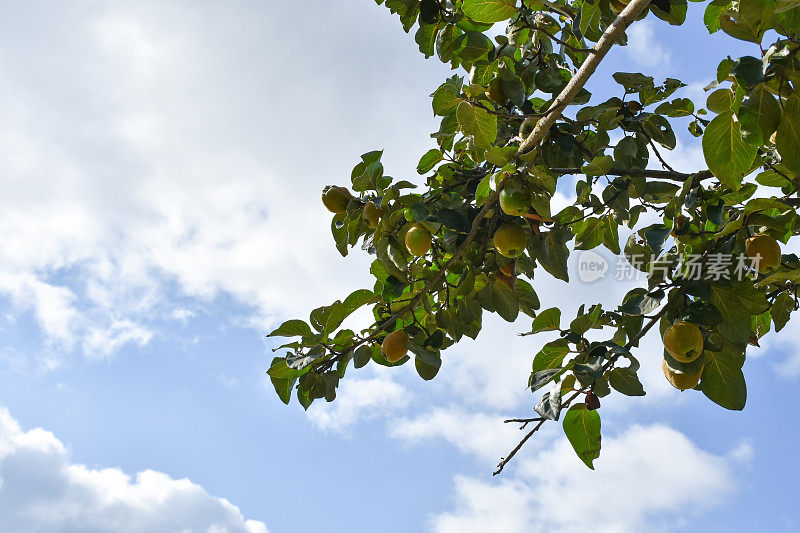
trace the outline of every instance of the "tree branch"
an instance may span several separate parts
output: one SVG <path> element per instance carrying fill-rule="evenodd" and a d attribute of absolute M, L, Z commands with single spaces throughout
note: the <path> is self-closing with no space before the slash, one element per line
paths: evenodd
<path fill-rule="evenodd" d="M 714 178 L 714 174 L 707 170 L 701 171 L 694 173 L 685 173 L 674 171 L 646 169 L 632 169 L 616 170 L 607 171 L 606 175 L 613 176 L 622 176 L 641 177 L 657 179 L 662 179 L 683 182 L 692 177 L 699 181 Z M 550 168 L 549 170 L 559 175 L 576 174 L 582 174 L 582 168 Z"/>
<path fill-rule="evenodd" d="M 567 85 L 552 103 L 546 116 L 538 122 L 533 131 L 520 145 L 519 153 L 523 154 L 538 146 L 565 108 L 573 99 L 587 82 L 610 49 L 619 39 L 627 28 L 645 7 L 649 4 L 650 0 L 632 0 L 620 14 L 606 29 L 593 48 L 594 52 L 590 54 Z"/>

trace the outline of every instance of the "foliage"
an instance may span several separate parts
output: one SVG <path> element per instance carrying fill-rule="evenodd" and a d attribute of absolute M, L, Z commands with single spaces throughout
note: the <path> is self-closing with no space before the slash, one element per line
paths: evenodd
<path fill-rule="evenodd" d="M 764 273 L 750 269 L 742 279 L 715 274 L 712 258 L 742 256 L 748 238 L 761 233 L 785 244 L 800 231 L 797 212 L 800 181 L 800 40 L 800 3 L 796 0 L 713 0 L 706 5 L 704 20 L 708 30 L 760 45 L 760 55 L 721 59 L 703 107 L 672 95 L 686 84 L 676 79 L 657 80 L 639 72 L 614 73 L 620 95 L 595 103 L 586 89 L 579 90 L 564 115 L 552 106 L 627 2 L 600 0 L 517 1 L 513 0 L 375 0 L 396 14 L 426 57 L 436 57 L 457 71 L 432 93 L 432 108 L 442 125 L 431 136 L 437 145 L 422 156 L 416 170 L 427 179 L 423 188 L 386 176 L 379 151 L 365 153 L 352 171 L 350 188 L 355 192 L 344 211 L 334 215 L 330 231 L 343 257 L 355 246 L 375 257 L 370 269 L 375 285 L 312 312 L 309 321 L 289 320 L 270 335 L 289 338 L 284 356 L 274 358 L 268 372 L 279 398 L 288 404 L 293 393 L 305 409 L 318 398 L 332 402 L 349 366 L 414 364 L 422 380 L 434 379 L 442 365 L 441 353 L 465 336 L 474 339 L 480 332 L 484 313 L 495 313 L 511 323 L 524 313 L 533 319 L 530 334 L 557 330 L 560 338 L 544 345 L 534 357 L 528 383 L 538 417 L 514 420 L 535 426 L 526 439 L 546 421 L 562 418 L 567 438 L 589 468 L 600 453 L 600 399 L 613 391 L 630 396 L 644 395 L 632 349 L 655 324 L 663 332 L 674 322 L 687 321 L 700 327 L 704 339 L 699 390 L 724 409 L 743 409 L 747 392 L 743 370 L 746 349 L 770 331 L 783 328 L 798 305 L 799 258 L 784 254 L 777 269 Z M 615 310 L 587 304 L 568 322 L 557 307 L 543 310 L 531 281 L 537 269 L 567 283 L 569 250 L 587 250 L 599 247 L 627 256 L 647 277 L 647 285 L 630 292 Z M 664 162 L 659 152 L 676 148 L 675 127 L 685 127 L 702 145 L 707 167 L 687 175 L 675 171 Z M 496 229 L 510 223 L 525 233 L 524 253 L 512 259 L 499 254 L 492 243 Z M 642 14 L 678 26 L 686 20 L 687 0 L 653 0 Z M 410 354 L 391 364 L 379 347 L 385 335 L 399 329 L 408 333 Z M 433 235 L 430 250 L 420 256 L 410 254 L 403 239 L 413 225 Z M 525 194 L 531 209 L 509 215 L 497 203 L 504 186 Z M 519 147 L 548 112 L 560 115 L 539 144 L 522 154 Z M 361 332 L 341 328 L 344 320 L 362 306 L 371 306 L 375 322 Z M 566 188 L 575 175 L 575 203 L 556 212 L 551 203 L 557 188 Z M 675 372 L 697 375 L 698 367 L 684 367 L 665 353 L 665 363 Z M 699 256 L 700 277 L 689 276 L 684 259 Z M 499 21 L 508 25 L 505 34 L 490 39 L 490 31 Z"/>

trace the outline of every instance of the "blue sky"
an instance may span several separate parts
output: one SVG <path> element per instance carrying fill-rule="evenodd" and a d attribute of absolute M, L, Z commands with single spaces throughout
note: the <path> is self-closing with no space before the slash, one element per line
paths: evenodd
<path fill-rule="evenodd" d="M 349 374 L 334 405 L 314 405 L 309 412 L 278 402 L 264 373 L 274 344 L 263 337 L 270 327 L 370 284 L 364 255 L 341 259 L 332 244 L 319 193 L 325 184 L 345 184 L 360 153 L 382 148 L 388 174 L 418 180 L 414 168 L 436 126 L 427 97 L 449 73 L 445 65 L 424 58 L 387 10 L 370 2 L 50 2 L 0 4 L 0 332 L 0 531 L 240 531 L 259 532 L 460 531 L 749 531 L 759 528 L 796 532 L 794 447 L 799 437 L 791 412 L 799 400 L 800 350 L 791 326 L 750 355 L 746 368 L 751 398 L 744 413 L 726 413 L 695 392 L 677 393 L 661 377 L 659 339 L 649 336 L 640 350 L 647 398 L 603 401 L 604 451 L 593 473 L 580 464 L 556 425 L 540 433 L 498 480 L 490 470 L 521 435 L 499 421 L 507 415 L 528 415 L 535 400 L 524 389 L 531 358 L 547 337 L 516 338 L 529 324 L 488 320 L 481 338 L 449 349 L 438 380 L 422 384 L 411 369 L 366 368 Z M 702 106 L 702 91 L 724 55 L 758 54 L 722 35 L 708 36 L 701 24 L 702 5 L 692 4 L 689 23 L 677 33 L 655 18 L 635 24 L 628 47 L 613 50 L 589 88 L 599 97 L 616 93 L 608 74 L 620 70 L 679 77 L 691 85 L 684 92 Z M 573 313 L 588 290 L 578 282 L 566 285 L 543 274 L 534 284 L 544 304 Z M 685 171 L 700 168 L 703 155 L 681 129 L 679 147 L 668 159 Z M 631 286 L 609 280 L 591 285 L 593 299 L 613 306 Z"/>

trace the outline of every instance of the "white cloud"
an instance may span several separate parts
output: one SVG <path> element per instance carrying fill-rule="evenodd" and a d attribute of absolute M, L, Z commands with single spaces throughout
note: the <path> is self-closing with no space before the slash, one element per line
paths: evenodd
<path fill-rule="evenodd" d="M 625 50 L 632 61 L 639 65 L 654 68 L 656 67 L 664 71 L 671 67 L 672 59 L 670 51 L 666 49 L 656 40 L 654 27 L 651 21 L 644 20 L 638 22 L 630 27 L 627 32 L 629 37 L 627 46 Z"/>
<path fill-rule="evenodd" d="M 460 477 L 456 479 L 456 510 L 432 517 L 432 529 L 438 533 L 497 530 L 506 533 L 539 531 L 566 532 L 589 530 L 602 532 L 669 531 L 703 510 L 721 504 L 738 487 L 733 468 L 748 456 L 737 447 L 731 459 L 701 450 L 684 435 L 667 426 L 635 426 L 616 438 L 604 438 L 601 458 L 595 462 L 596 470 L 591 472 L 578 459 L 566 439 L 556 440 L 554 446 L 518 464 L 516 478 L 490 482 Z M 490 527 L 496 523 L 503 527 Z"/>
<path fill-rule="evenodd" d="M 319 193 L 325 183 L 346 183 L 359 153 L 384 146 L 392 149 L 385 159 L 406 164 L 386 171 L 414 171 L 407 153 L 422 153 L 431 142 L 427 134 L 432 117 L 426 99 L 404 105 L 412 95 L 373 90 L 371 76 L 354 67 L 349 73 L 338 59 L 352 53 L 352 65 L 368 63 L 375 50 L 359 48 L 345 52 L 328 47 L 312 56 L 317 63 L 301 65 L 281 54 L 253 56 L 253 49 L 297 48 L 305 39 L 275 17 L 253 15 L 259 8 L 249 5 L 247 17 L 211 8 L 186 16 L 188 5 L 143 2 L 128 6 L 96 4 L 37 13 L 38 26 L 54 33 L 44 40 L 39 35 L 2 31 L 0 42 L 17 53 L 0 53 L 5 82 L 0 107 L 4 119 L 0 132 L 0 294 L 16 302 L 18 311 L 31 313 L 54 352 L 81 350 L 90 356 L 104 356 L 127 344 L 149 343 L 161 320 L 187 320 L 200 304 L 225 293 L 244 306 L 248 321 L 260 328 L 286 315 L 303 314 L 365 285 L 369 258 L 359 253 L 345 262 L 334 249 L 329 232 L 330 216 L 319 203 Z M 385 42 L 386 51 L 400 63 L 420 60 Z M 334 38 L 339 30 L 324 25 L 320 38 L 347 48 L 349 42 Z M 433 67 L 414 70 L 417 82 L 434 85 Z M 176 293 L 191 297 L 176 316 L 168 299 Z M 391 85 L 412 69 L 401 69 L 380 83 Z M 286 21 L 303 7 L 287 5 Z M 364 9 L 321 6 L 323 10 Z"/>
<path fill-rule="evenodd" d="M 502 415 L 490 413 L 471 413 L 455 407 L 433 409 L 411 418 L 402 418 L 392 422 L 389 429 L 392 437 L 411 444 L 417 444 L 436 439 L 442 439 L 459 449 L 461 453 L 474 455 L 488 463 L 497 461 L 500 454 L 512 448 L 521 436 L 518 425 L 502 424 Z"/>
<path fill-rule="evenodd" d="M 91 532 L 168 533 L 179 531 L 230 533 L 267 533 L 267 528 L 262 522 L 244 519 L 239 509 L 226 500 L 210 496 L 203 488 L 187 479 L 176 480 L 163 473 L 147 470 L 132 478 L 116 468 L 92 469 L 83 465 L 70 463 L 68 454 L 63 444 L 51 433 L 42 429 L 23 431 L 7 410 L 0 407 L 0 530 L 10 533 L 62 532 L 79 531 Z"/>
<path fill-rule="evenodd" d="M 309 408 L 308 415 L 312 423 L 318 428 L 343 433 L 354 424 L 380 416 L 398 412 L 408 406 L 411 400 L 410 392 L 404 387 L 388 379 L 377 377 L 370 379 L 359 379 L 351 378 L 343 381 L 337 393 L 336 401 L 332 403 L 327 403 L 322 400 L 318 400 Z"/>

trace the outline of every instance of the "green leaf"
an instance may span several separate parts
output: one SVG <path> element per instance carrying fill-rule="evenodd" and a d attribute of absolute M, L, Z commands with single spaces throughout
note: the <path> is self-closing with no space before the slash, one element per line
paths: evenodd
<path fill-rule="evenodd" d="M 473 20 L 477 22 L 486 23 L 494 23 L 503 21 L 512 17 L 517 13 L 516 0 L 464 0 L 462 8 L 465 14 Z"/>
<path fill-rule="evenodd" d="M 432 105 L 434 113 L 439 116 L 446 116 L 455 111 L 462 100 L 459 96 L 454 93 L 452 86 L 446 85 L 439 88 L 433 95 Z"/>
<path fill-rule="evenodd" d="M 588 164 L 582 167 L 582 172 L 588 176 L 599 176 L 607 174 L 613 168 L 613 157 L 605 155 L 607 156 L 600 156 L 596 157 Z"/>
<path fill-rule="evenodd" d="M 759 315 L 767 310 L 769 304 L 764 294 L 753 286 L 752 281 L 747 280 L 735 285 L 727 286 L 713 284 L 711 288 L 712 292 L 711 301 L 720 312 L 723 318 L 723 323 L 719 325 L 717 330 L 720 335 L 735 345 L 744 346 L 748 342 L 750 335 L 750 318 L 754 315 Z"/>
<path fill-rule="evenodd" d="M 420 377 L 427 381 L 432 380 L 437 374 L 441 366 L 441 359 L 440 354 L 418 345 L 412 341 L 408 341 L 407 345 L 410 351 L 415 354 L 415 367 Z"/>
<path fill-rule="evenodd" d="M 797 94 L 793 94 L 786 102 L 784 106 L 784 111 L 776 136 L 776 147 L 781 156 L 783 164 L 795 173 L 800 173 L 800 133 L 800 98 Z"/>
<path fill-rule="evenodd" d="M 488 311 L 492 312 L 496 312 L 504 319 L 509 322 L 515 321 L 520 311 L 519 300 L 515 293 L 510 289 L 501 283 L 489 282 L 476 296 L 482 307 Z"/>
<path fill-rule="evenodd" d="M 561 311 L 557 308 L 551 308 L 541 312 L 533 321 L 531 333 L 537 333 L 547 331 L 559 330 L 560 328 Z"/>
<path fill-rule="evenodd" d="M 427 153 L 423 155 L 419 162 L 417 166 L 417 172 L 420 174 L 424 174 L 428 172 L 433 169 L 433 167 L 443 160 L 443 155 L 441 151 L 437 149 L 430 149 Z"/>
<path fill-rule="evenodd" d="M 775 331 L 777 332 L 784 328 L 788 322 L 791 314 L 795 309 L 795 302 L 793 296 L 787 292 L 782 292 L 774 301 L 771 311 L 772 319 L 775 325 Z"/>
<path fill-rule="evenodd" d="M 489 114 L 486 110 L 479 107 L 468 102 L 461 102 L 457 109 L 457 118 L 460 128 L 464 133 L 473 137 L 476 145 L 484 148 L 488 148 L 495 142 L 497 135 L 497 120 L 496 116 Z"/>
<path fill-rule="evenodd" d="M 567 261 L 569 256 L 569 251 L 565 243 L 562 239 L 561 233 L 554 230 L 544 235 L 542 239 L 537 239 L 534 244 L 536 252 L 536 259 L 546 271 L 558 279 L 568 282 L 569 277 Z"/>
<path fill-rule="evenodd" d="M 699 389 L 713 402 L 729 410 L 741 410 L 745 407 L 747 396 L 747 389 L 742 367 L 744 363 L 745 356 L 731 347 L 726 347 L 726 349 L 720 352 L 705 351 L 705 364 Z"/>
<path fill-rule="evenodd" d="M 575 225 L 575 249 L 580 250 L 586 250 L 594 248 L 602 244 L 605 239 L 606 225 L 604 221 L 595 217 L 590 217 L 580 222 Z"/>
<path fill-rule="evenodd" d="M 749 144 L 759 146 L 764 144 L 778 127 L 781 119 L 781 109 L 775 98 L 762 84 L 755 88 L 750 96 L 740 105 L 738 114 L 742 127 L 743 137 Z"/>
<path fill-rule="evenodd" d="M 533 374 L 547 369 L 560 368 L 564 358 L 570 351 L 568 342 L 564 339 L 558 339 L 549 343 L 545 344 L 541 351 L 535 356 L 532 367 Z"/>
<path fill-rule="evenodd" d="M 275 378 L 270 376 L 270 379 L 277 394 L 283 403 L 289 405 L 291 398 L 291 393 L 296 380 L 294 379 L 283 379 Z"/>
<path fill-rule="evenodd" d="M 343 302 L 344 314 L 346 318 L 348 316 L 363 306 L 373 301 L 375 298 L 374 292 L 367 289 L 359 289 L 350 294 Z"/>
<path fill-rule="evenodd" d="M 336 329 L 346 317 L 344 305 L 340 300 L 330 306 L 326 306 L 318 308 L 311 312 L 310 318 L 312 326 L 321 333 L 329 333 Z"/>
<path fill-rule="evenodd" d="M 311 337 L 313 334 L 309 325 L 305 321 L 294 319 L 285 322 L 267 336 L 272 337 L 291 337 L 298 336 Z"/>
<path fill-rule="evenodd" d="M 628 396 L 644 396 L 646 393 L 636 373 L 628 368 L 614 368 L 608 375 L 610 385 L 619 392 Z"/>
<path fill-rule="evenodd" d="M 563 427 L 566 435 L 578 456 L 590 469 L 594 470 L 593 461 L 600 456 L 601 444 L 601 419 L 599 414 L 596 410 L 590 411 L 585 404 L 581 403 L 571 407 L 565 416 L 563 423 Z"/>
<path fill-rule="evenodd" d="M 484 59 L 488 57 L 489 52 L 493 50 L 494 46 L 491 40 L 482 33 L 473 31 L 464 33 L 456 42 L 455 47 L 455 52 L 462 63 L 471 64 L 480 59 Z"/>
<path fill-rule="evenodd" d="M 757 147 L 748 144 L 742 139 L 739 122 L 735 120 L 733 111 L 727 111 L 714 118 L 706 129 L 702 143 L 705 160 L 710 170 L 723 184 L 732 189 L 738 190 L 745 175 L 750 171 L 757 152 Z"/>
<path fill-rule="evenodd" d="M 535 316 L 535 311 L 539 309 L 541 305 L 537 295 L 530 283 L 522 279 L 518 279 L 513 293 L 517 296 L 520 310 L 521 311 L 530 316 Z"/>

